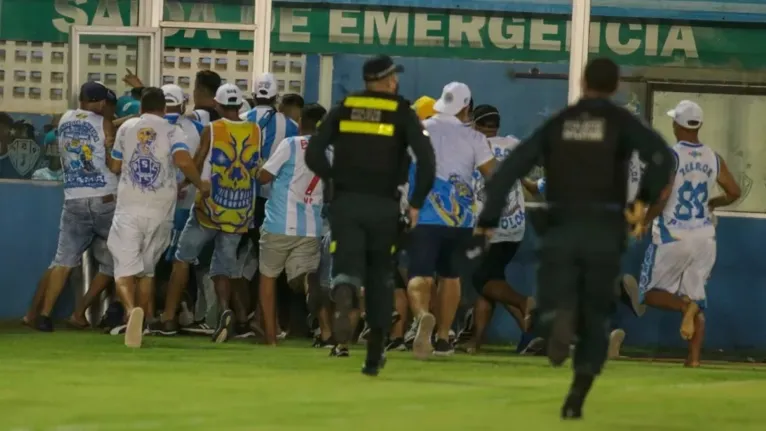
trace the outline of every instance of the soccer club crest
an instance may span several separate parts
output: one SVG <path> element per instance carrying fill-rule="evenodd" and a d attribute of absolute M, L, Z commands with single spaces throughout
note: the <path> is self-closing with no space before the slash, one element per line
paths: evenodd
<path fill-rule="evenodd" d="M 150 128 L 142 128 L 137 135 L 138 145 L 130 161 L 130 174 L 132 183 L 143 191 L 150 191 L 156 188 L 156 181 L 159 176 L 161 169 L 161 163 L 153 156 L 152 145 L 156 139 L 156 132 Z"/>
<path fill-rule="evenodd" d="M 9 158 L 13 167 L 21 176 L 25 176 L 37 166 L 41 153 L 41 148 L 34 140 L 26 138 L 20 138 L 14 140 L 9 147 Z"/>

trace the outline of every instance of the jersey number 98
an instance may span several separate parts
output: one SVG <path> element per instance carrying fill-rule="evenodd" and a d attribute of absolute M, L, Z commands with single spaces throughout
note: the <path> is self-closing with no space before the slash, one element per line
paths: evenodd
<path fill-rule="evenodd" d="M 695 185 L 690 181 L 685 181 L 678 190 L 677 203 L 674 212 L 674 217 L 680 221 L 687 221 L 693 218 L 700 219 L 705 218 L 705 206 L 708 200 L 708 187 L 707 182 L 702 182 Z"/>

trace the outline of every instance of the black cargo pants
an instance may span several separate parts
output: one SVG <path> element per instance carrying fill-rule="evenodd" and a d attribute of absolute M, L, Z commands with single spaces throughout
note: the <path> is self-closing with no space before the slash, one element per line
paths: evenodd
<path fill-rule="evenodd" d="M 393 198 L 388 199 L 381 197 L 347 192 L 336 194 L 329 209 L 332 240 L 330 250 L 333 258 L 332 267 L 333 286 L 347 284 L 365 288 L 366 318 L 368 326 L 372 329 L 382 329 L 384 334 L 388 333 L 390 327 L 393 308 L 393 268 L 391 263 L 393 248 L 398 236 L 399 202 Z"/>
<path fill-rule="evenodd" d="M 611 319 L 616 306 L 617 295 L 615 280 L 620 272 L 626 229 L 621 214 L 599 217 L 573 217 L 567 220 L 561 218 L 550 220 L 542 237 L 539 252 L 538 291 L 538 333 L 547 339 L 552 336 L 551 331 L 555 315 L 571 315 L 571 331 L 577 340 L 572 364 L 577 373 L 596 375 L 600 374 L 607 357 Z"/>

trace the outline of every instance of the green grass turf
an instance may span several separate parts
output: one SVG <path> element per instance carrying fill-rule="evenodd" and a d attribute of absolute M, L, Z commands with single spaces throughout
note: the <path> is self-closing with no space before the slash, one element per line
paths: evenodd
<path fill-rule="evenodd" d="M 52 334 L 0 331 L 0 431 L 44 430 L 75 431 L 120 430 L 477 430 L 527 429 L 533 431 L 598 430 L 766 430 L 766 367 L 744 365 L 717 365 L 691 371 L 676 364 L 612 361 L 595 385 L 581 423 L 562 423 L 556 416 L 572 374 L 568 368 L 552 369 L 543 358 L 526 358 L 504 353 L 473 357 L 464 355 L 424 362 L 415 361 L 408 353 L 390 353 L 388 366 L 376 380 L 360 375 L 363 352 L 355 348 L 351 358 L 327 358 L 327 351 L 305 347 L 306 342 L 292 341 L 274 349 L 243 342 L 215 345 L 202 338 L 146 338 L 143 349 L 130 350 L 123 346 L 121 338 L 92 333 L 59 332 Z"/>

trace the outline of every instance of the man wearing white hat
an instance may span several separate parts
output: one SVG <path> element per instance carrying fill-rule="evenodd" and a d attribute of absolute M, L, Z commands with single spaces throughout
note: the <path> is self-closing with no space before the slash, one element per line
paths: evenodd
<path fill-rule="evenodd" d="M 433 107 L 437 114 L 422 123 L 430 136 L 436 157 L 437 166 L 435 183 L 425 203 L 419 212 L 416 225 L 411 234 L 410 241 L 408 274 L 410 278 L 407 289 L 411 307 L 419 328 L 412 347 L 416 358 L 424 359 L 432 354 L 446 356 L 453 354 L 454 350 L 449 341 L 449 332 L 460 301 L 460 289 L 458 269 L 454 263 L 467 247 L 472 235 L 475 218 L 474 211 L 473 171 L 477 168 L 485 178 L 491 173 L 496 163 L 486 137 L 467 125 L 472 105 L 471 91 L 466 84 L 453 82 L 446 85 L 441 96 Z M 431 286 L 434 282 L 434 273 L 444 281 L 439 293 L 439 323 L 429 311 Z M 431 338 L 435 326 L 438 330 L 436 344 L 432 347 Z"/>
<path fill-rule="evenodd" d="M 652 228 L 652 243 L 647 249 L 641 272 L 640 287 L 645 303 L 650 306 L 682 313 L 683 318 L 680 330 L 681 337 L 689 342 L 689 355 L 684 365 L 692 367 L 699 366 L 704 330 L 704 310 L 706 303 L 705 286 L 716 259 L 716 247 L 713 209 L 729 205 L 740 197 L 740 188 L 730 173 L 724 160 L 713 150 L 699 141 L 699 131 L 703 124 L 703 110 L 693 101 L 684 100 L 666 114 L 673 119 L 673 131 L 678 143 L 671 148 L 677 162 L 671 192 L 667 198 L 648 210 L 645 220 L 654 220 Z M 717 185 L 723 190 L 724 194 L 716 197 L 710 196 Z"/>
<path fill-rule="evenodd" d="M 278 92 L 278 85 L 273 73 L 264 73 L 257 78 L 254 87 L 254 95 L 256 106 L 247 112 L 240 115 L 241 119 L 257 124 L 261 128 L 263 139 L 261 153 L 262 164 L 266 162 L 271 154 L 272 148 L 287 138 L 299 136 L 299 128 L 297 123 L 278 111 L 276 107 Z M 271 185 L 264 185 L 258 184 L 256 193 L 257 197 L 256 202 L 254 229 L 251 229 L 250 236 L 255 247 L 258 248 L 259 230 L 265 216 L 265 203 L 271 194 Z"/>

